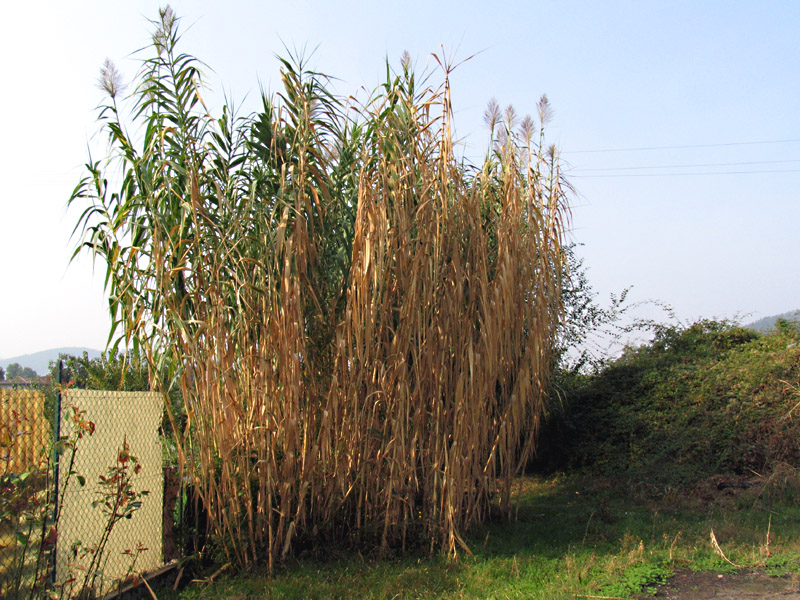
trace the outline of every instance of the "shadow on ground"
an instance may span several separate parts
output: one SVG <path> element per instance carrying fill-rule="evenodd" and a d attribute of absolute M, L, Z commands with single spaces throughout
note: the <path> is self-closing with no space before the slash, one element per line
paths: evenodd
<path fill-rule="evenodd" d="M 734 573 L 719 574 L 717 573 L 685 571 L 677 573 L 669 579 L 665 585 L 659 587 L 655 597 L 673 600 L 703 600 L 707 599 L 722 600 L 745 600 L 749 599 L 770 600 L 774 599 L 789 600 L 800 600 L 800 582 L 795 578 L 783 578 L 771 577 L 758 570 L 745 569 Z"/>

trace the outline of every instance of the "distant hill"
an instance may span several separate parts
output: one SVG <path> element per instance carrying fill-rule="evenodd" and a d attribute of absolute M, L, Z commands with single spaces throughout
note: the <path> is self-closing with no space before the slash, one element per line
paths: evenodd
<path fill-rule="evenodd" d="M 788 321 L 795 321 L 800 322 L 800 309 L 791 311 L 782 314 L 765 317 L 754 322 L 744 325 L 744 327 L 761 332 L 767 332 L 773 329 L 778 319 L 782 318 Z"/>
<path fill-rule="evenodd" d="M 45 350 L 35 353 L 0 359 L 0 365 L 5 371 L 10 363 L 17 363 L 24 367 L 32 368 L 40 376 L 48 373 L 49 365 L 50 361 L 57 360 L 60 354 L 68 354 L 77 356 L 81 356 L 86 351 L 90 359 L 98 357 L 102 354 L 100 351 L 94 349 L 82 347 L 62 347 Z"/>

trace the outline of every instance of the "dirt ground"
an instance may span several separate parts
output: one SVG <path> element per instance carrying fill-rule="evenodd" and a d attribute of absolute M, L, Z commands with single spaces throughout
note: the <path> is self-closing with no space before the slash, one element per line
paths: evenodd
<path fill-rule="evenodd" d="M 745 600 L 749 599 L 770 600 L 800 600 L 800 581 L 796 578 L 781 578 L 769 577 L 760 571 L 747 569 L 734 573 L 722 574 L 685 571 L 677 573 L 664 585 L 660 587 L 655 597 L 673 600 Z"/>

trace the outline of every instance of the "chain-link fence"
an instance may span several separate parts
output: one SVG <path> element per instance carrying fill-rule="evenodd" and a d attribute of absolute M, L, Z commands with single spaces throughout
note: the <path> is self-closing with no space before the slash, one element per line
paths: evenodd
<path fill-rule="evenodd" d="M 26 552 L 41 540 L 41 528 L 36 526 L 39 519 L 46 518 L 46 507 L 48 492 L 47 477 L 42 475 L 47 473 L 51 446 L 51 420 L 45 415 L 45 396 L 41 391 L 26 389 L 1 389 L 0 394 L 0 598 L 12 597 L 12 589 L 29 586 L 34 578 L 33 552 Z"/>
<path fill-rule="evenodd" d="M 53 586 L 67 596 L 88 582 L 97 595 L 106 593 L 129 576 L 159 569 L 164 563 L 163 539 L 164 517 L 161 423 L 163 412 L 163 396 L 154 392 L 120 392 L 69 390 L 62 394 L 60 417 L 55 423 L 46 415 L 56 413 L 39 390 L 0 390 L 0 579 L 0 598 L 28 597 L 28 590 Z M 57 436 L 61 459 L 53 466 L 53 441 Z"/>
<path fill-rule="evenodd" d="M 62 398 L 61 438 L 74 438 L 75 429 L 83 424 L 94 432 L 76 441 L 75 458 L 71 465 L 60 463 L 59 468 L 59 517 L 56 559 L 56 582 L 60 583 L 94 568 L 100 573 L 94 586 L 96 593 L 106 592 L 118 581 L 135 572 L 146 572 L 163 566 L 162 537 L 163 483 L 162 448 L 159 432 L 164 408 L 162 396 L 154 392 L 116 392 L 69 389 Z"/>
<path fill-rule="evenodd" d="M 50 447 L 51 423 L 45 413 L 45 396 L 42 391 L 29 389 L 1 389 L 0 394 L 0 473 L 22 473 L 42 466 L 49 458 L 47 451 Z"/>

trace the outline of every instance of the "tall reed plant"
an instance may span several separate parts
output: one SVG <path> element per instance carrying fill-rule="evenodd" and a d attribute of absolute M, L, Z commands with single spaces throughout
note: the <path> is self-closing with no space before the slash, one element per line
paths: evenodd
<path fill-rule="evenodd" d="M 465 546 L 460 532 L 485 518 L 495 493 L 508 508 L 511 478 L 531 450 L 546 392 L 559 313 L 567 191 L 555 150 L 546 147 L 541 127 L 491 106 L 486 115 L 492 134 L 484 162 L 475 168 L 454 155 L 448 64 L 438 87 L 420 85 L 407 59 L 365 103 L 332 95 L 326 77 L 293 60 L 282 60 L 282 92 L 263 98 L 260 112 L 239 119 L 227 108 L 215 119 L 203 104 L 201 64 L 179 50 L 177 18 L 166 8 L 156 21 L 152 55 L 145 59 L 131 96 L 132 124 L 123 119 L 119 75 L 110 63 L 104 68 L 102 82 L 109 97 L 99 116 L 113 149 L 109 162 L 93 162 L 69 202 L 85 207 L 76 227 L 82 238 L 76 254 L 85 249 L 104 260 L 115 336 L 145 352 L 159 383 L 172 378 L 182 391 L 184 415 L 174 414 L 180 463 L 196 484 L 217 541 L 229 559 L 243 566 L 265 558 L 270 568 L 300 543 L 329 540 L 376 543 L 383 549 L 421 543 L 454 553 Z M 122 184 L 112 190 L 107 172 L 121 172 Z M 539 107 L 542 125 L 549 109 L 544 98 Z"/>

